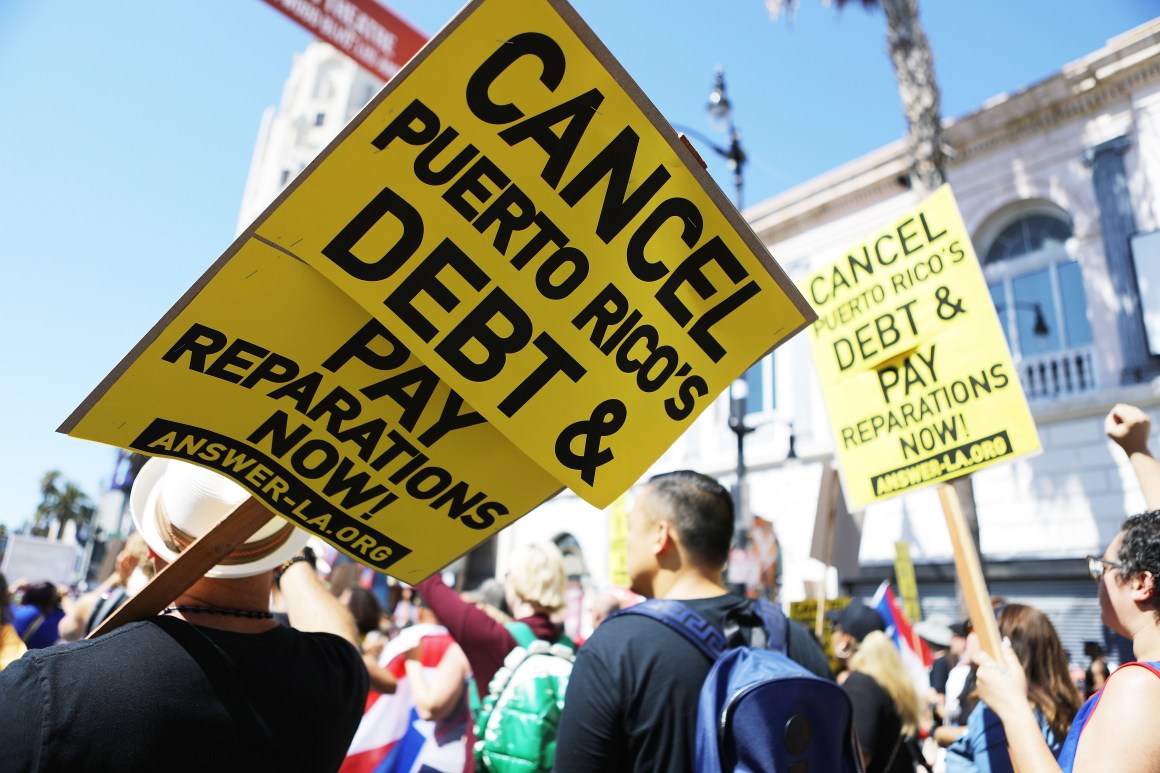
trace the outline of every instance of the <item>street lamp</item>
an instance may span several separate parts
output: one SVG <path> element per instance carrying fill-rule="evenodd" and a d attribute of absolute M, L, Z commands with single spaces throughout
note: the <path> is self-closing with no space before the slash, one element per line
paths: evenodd
<path fill-rule="evenodd" d="M 740 135 L 732 119 L 731 104 L 726 94 L 723 71 L 719 66 L 715 72 L 714 85 L 709 97 L 707 112 L 712 122 L 718 127 L 728 131 L 730 139 L 728 147 L 721 146 L 701 133 L 679 124 L 672 124 L 676 130 L 686 135 L 693 137 L 720 156 L 726 159 L 733 174 L 735 190 L 734 204 L 740 210 L 743 204 L 743 168 L 747 159 L 740 142 Z"/>
<path fill-rule="evenodd" d="M 763 424 L 781 419 L 768 419 L 751 426 L 745 422 L 748 411 L 748 384 L 743 377 L 733 381 L 729 389 L 730 409 L 728 423 L 730 430 L 735 434 L 737 443 L 737 457 L 734 490 L 735 514 L 734 530 L 736 544 L 743 548 L 748 545 L 749 537 L 748 501 L 745 484 L 747 471 L 745 459 L 745 437 Z M 783 421 L 788 427 L 788 446 L 786 460 L 797 460 L 794 423 L 790 421 Z"/>
<path fill-rule="evenodd" d="M 710 118 L 719 126 L 724 127 L 728 132 L 731 141 L 727 149 L 720 147 L 713 143 L 709 143 L 715 152 L 727 159 L 729 167 L 733 172 L 736 206 L 740 210 L 743 204 L 743 168 L 747 159 L 740 142 L 740 134 L 733 120 L 731 104 L 727 96 L 723 68 L 718 66 L 715 71 L 713 88 L 710 94 L 707 109 Z"/>

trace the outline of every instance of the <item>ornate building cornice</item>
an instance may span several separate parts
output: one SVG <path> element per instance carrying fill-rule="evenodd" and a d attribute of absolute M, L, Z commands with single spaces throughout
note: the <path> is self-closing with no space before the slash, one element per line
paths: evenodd
<path fill-rule="evenodd" d="M 951 149 L 950 171 L 984 155 L 1065 124 L 1099 113 L 1110 105 L 1130 98 L 1132 93 L 1150 84 L 1160 83 L 1160 20 L 1153 20 L 1109 41 L 1106 47 L 1078 61 L 1064 66 L 1057 74 L 1014 93 L 997 95 L 974 112 L 946 122 L 944 140 Z M 908 183 L 909 157 L 906 141 L 900 139 L 748 209 L 745 216 L 763 241 L 772 245 L 816 225 L 856 211 L 901 193 Z"/>

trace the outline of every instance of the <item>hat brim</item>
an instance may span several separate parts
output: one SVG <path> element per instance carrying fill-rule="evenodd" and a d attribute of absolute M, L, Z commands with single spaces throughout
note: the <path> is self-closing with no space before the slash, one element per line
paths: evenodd
<path fill-rule="evenodd" d="M 168 547 L 162 536 L 156 513 L 157 500 L 160 490 L 160 484 L 171 461 L 162 457 L 153 457 L 146 462 L 137 475 L 130 493 L 130 513 L 136 528 L 156 555 L 168 563 L 173 563 L 179 554 Z M 217 579 L 241 578 L 257 575 L 274 569 L 302 550 L 310 538 L 310 533 L 295 526 L 290 536 L 277 550 L 252 562 L 226 565 L 216 565 L 205 573 L 205 577 Z M 272 515 L 277 520 L 285 520 Z"/>

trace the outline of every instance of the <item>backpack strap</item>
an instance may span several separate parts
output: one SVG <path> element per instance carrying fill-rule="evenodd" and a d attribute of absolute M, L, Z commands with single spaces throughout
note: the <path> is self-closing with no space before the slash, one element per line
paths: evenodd
<path fill-rule="evenodd" d="M 517 645 L 526 649 L 537 639 L 530 626 L 525 623 L 514 621 L 505 624 L 505 628 L 513 638 Z"/>
<path fill-rule="evenodd" d="M 627 614 L 636 614 L 645 616 L 662 623 L 683 636 L 711 660 L 715 660 L 726 648 L 726 636 L 701 615 L 685 605 L 677 601 L 658 599 L 650 599 L 614 613 L 610 618 Z"/>
<path fill-rule="evenodd" d="M 787 619 L 781 607 L 765 599 L 758 599 L 755 603 L 755 610 L 761 620 L 768 638 L 765 647 L 788 655 L 788 626 Z"/>
<path fill-rule="evenodd" d="M 45 619 L 45 614 L 41 612 L 25 630 L 21 637 L 22 641 L 27 644 L 27 643 L 33 636 L 41 626 Z"/>

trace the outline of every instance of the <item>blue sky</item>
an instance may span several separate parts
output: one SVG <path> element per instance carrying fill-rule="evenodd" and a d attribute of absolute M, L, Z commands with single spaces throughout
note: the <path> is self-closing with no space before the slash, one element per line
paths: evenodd
<path fill-rule="evenodd" d="M 38 483 L 45 471 L 58 470 L 95 498 L 112 473 L 113 449 L 59 435 L 54 430 L 230 243 L 262 111 L 277 104 L 294 55 L 309 43 L 308 34 L 259 0 L 120 0 L 108 4 L 83 0 L 6 0 L 0 7 L 0 76 L 7 105 L 0 126 L 0 253 L 5 271 L 0 290 L 0 406 L 0 522 L 15 526 L 31 516 L 38 500 Z M 745 176 L 746 204 L 758 202 L 902 136 L 904 123 L 885 46 L 884 20 L 855 3 L 840 13 L 816 0 L 803 0 L 794 22 L 771 22 L 762 0 L 576 0 L 575 7 L 668 120 L 726 142 L 705 119 L 714 66 L 723 65 L 741 139 L 751 161 Z M 991 96 L 1028 86 L 1157 14 L 1153 0 L 1108 0 L 1099 4 L 1070 0 L 920 0 L 948 118 L 971 112 Z M 393 0 L 388 5 L 429 35 L 435 33 L 462 5 L 442 0 Z M 730 174 L 711 151 L 702 151 L 717 181 L 732 195 Z"/>

